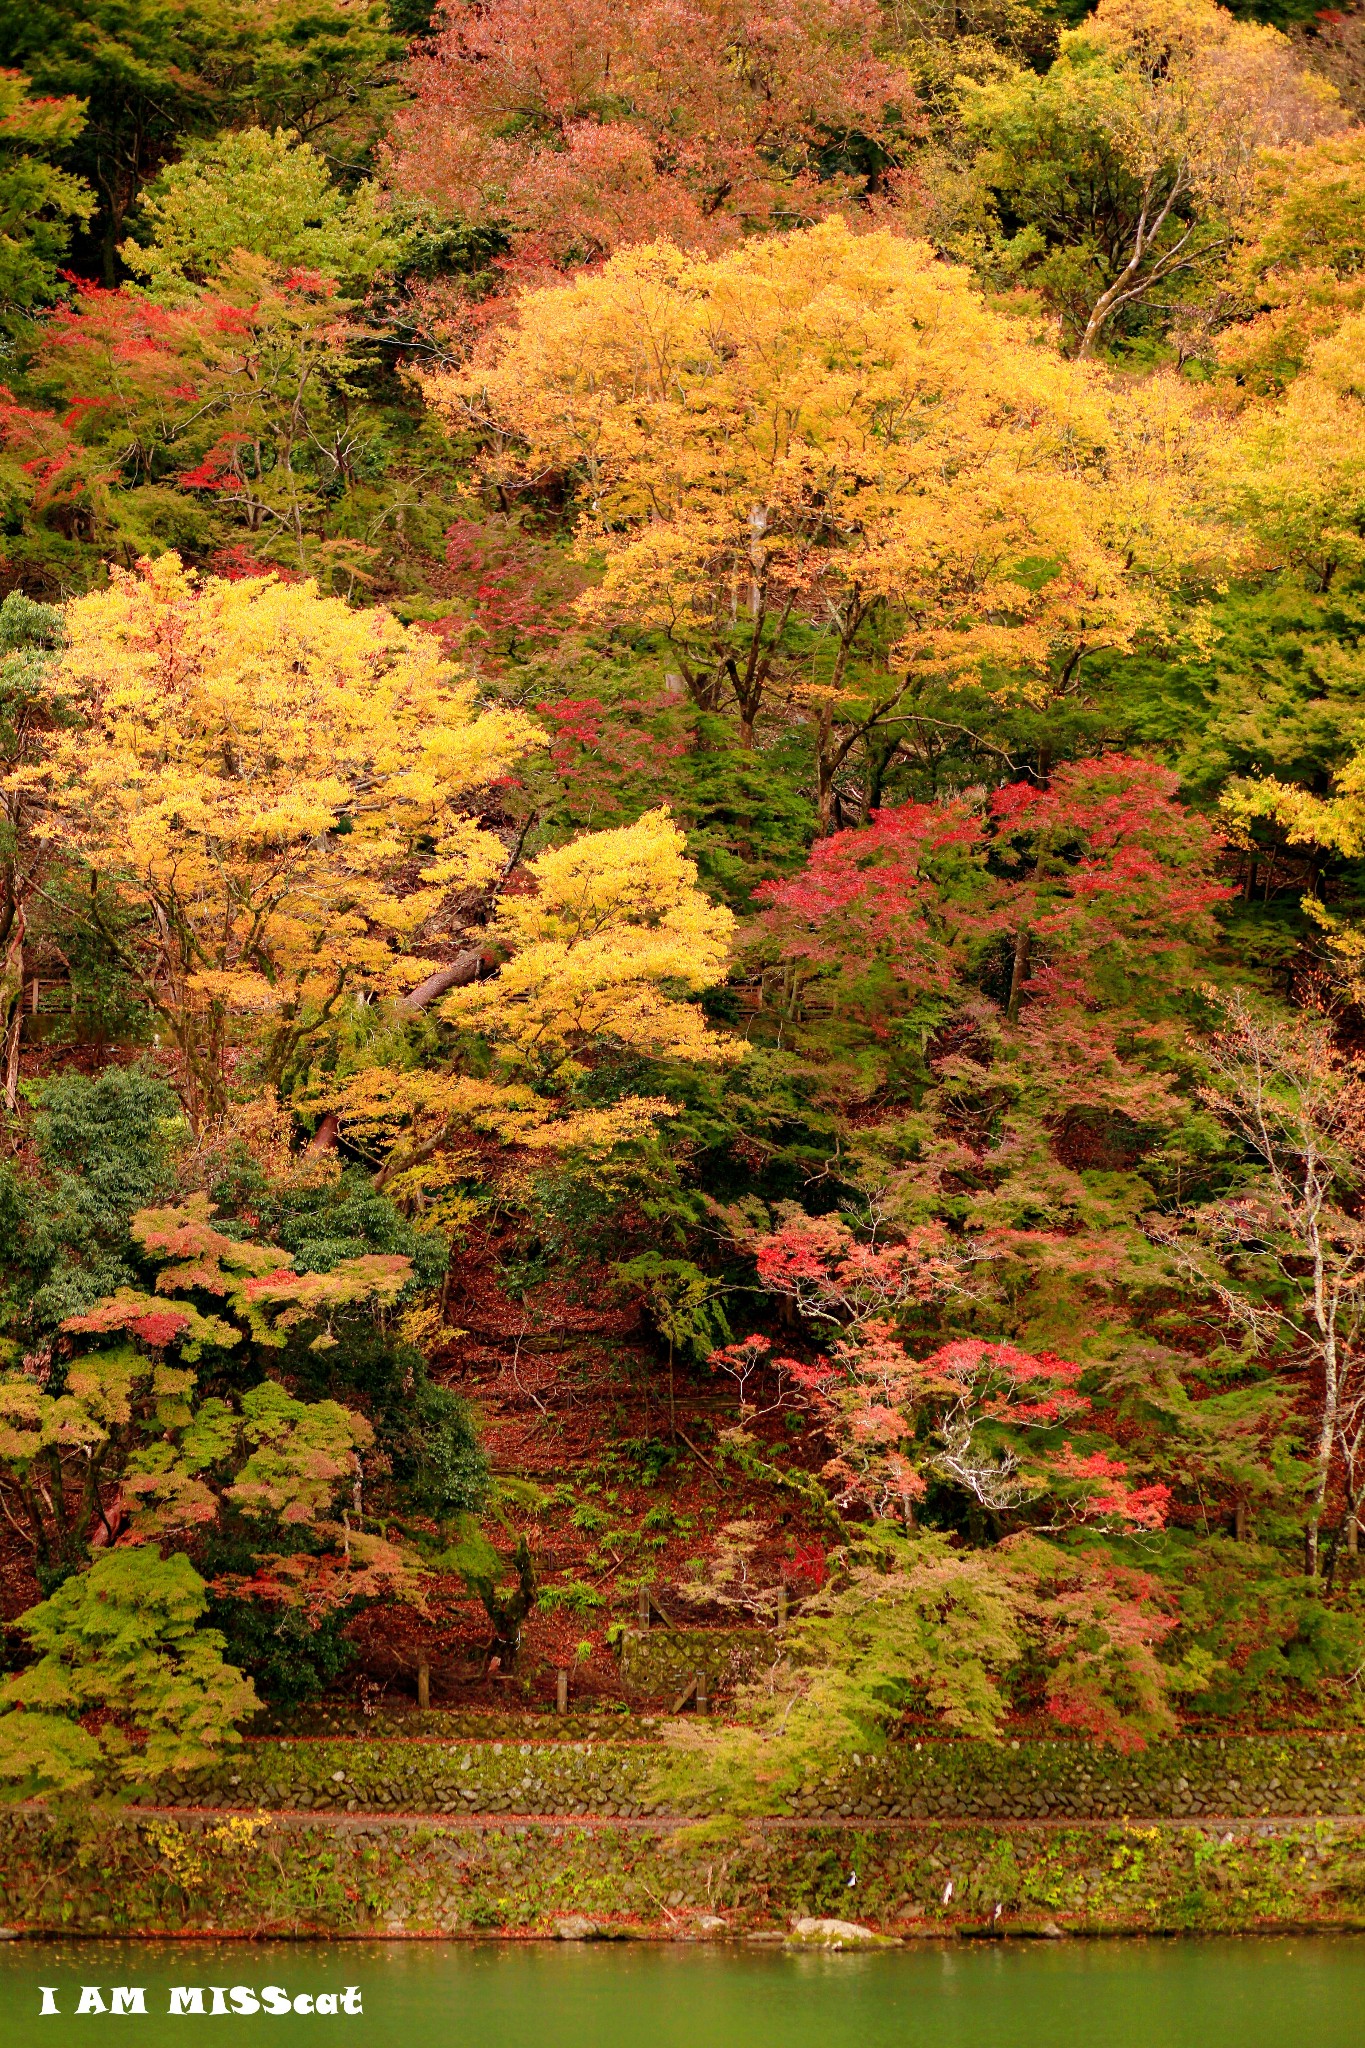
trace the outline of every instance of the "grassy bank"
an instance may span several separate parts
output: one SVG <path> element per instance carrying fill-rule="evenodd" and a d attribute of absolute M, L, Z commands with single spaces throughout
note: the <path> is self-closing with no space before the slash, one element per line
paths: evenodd
<path fill-rule="evenodd" d="M 99 1935 L 550 1935 L 563 1915 L 586 1915 L 606 1931 L 671 1938 L 696 1934 L 702 1915 L 726 1922 L 713 1936 L 781 1930 L 795 1914 L 855 1917 L 888 1932 L 912 1936 L 996 1933 L 1206 1932 L 1292 1926 L 1365 1927 L 1365 1822 L 1355 1819 L 1104 1823 L 685 1823 L 657 1821 L 446 1821 L 403 1818 L 43 1809 L 26 1806 L 0 1815 L 0 1892 L 8 1924 L 31 1933 Z"/>

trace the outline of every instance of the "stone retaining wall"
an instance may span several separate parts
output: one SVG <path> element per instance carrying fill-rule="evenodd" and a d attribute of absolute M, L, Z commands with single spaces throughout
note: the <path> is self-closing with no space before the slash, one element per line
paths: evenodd
<path fill-rule="evenodd" d="M 600 1742 L 476 1743 L 459 1740 L 279 1740 L 246 1742 L 213 1770 L 145 1789 L 137 1796 L 140 1804 L 303 1811 L 503 1814 L 510 1813 L 639 1817 L 657 1810 L 648 1792 L 658 1753 L 656 1745 Z"/>
<path fill-rule="evenodd" d="M 699 1673 L 706 1676 L 710 1693 L 729 1692 L 761 1667 L 775 1662 L 780 1650 L 780 1638 L 772 1631 L 756 1628 L 716 1630 L 655 1627 L 624 1630 L 619 1640 L 618 1651 L 622 1683 L 635 1695 L 667 1702 L 677 1698 Z"/>
<path fill-rule="evenodd" d="M 712 1935 L 781 1929 L 800 1914 L 851 1916 L 896 1935 L 1225 1930 L 1280 1926 L 1365 1927 L 1365 1822 L 1255 1821 L 1230 1825 L 896 1823 L 866 1826 L 769 1822 L 699 1829 L 664 1823 L 423 1822 L 390 1818 L 271 1818 L 102 1811 L 73 1804 L 66 1813 L 12 1807 L 0 1812 L 0 1899 L 7 1924 L 22 1931 L 92 1936 L 137 1934 L 293 1935 L 550 1934 L 559 1915 L 586 1914 L 604 1931 L 684 1938 L 702 1933 L 703 1914 L 724 1922 Z"/>
<path fill-rule="evenodd" d="M 1075 1741 L 1009 1743 L 939 1742 L 898 1746 L 877 1759 L 854 1759 L 814 1779 L 778 1811 L 809 1819 L 1063 1819 L 1365 1815 L 1365 1734 L 1181 1739 L 1128 1755 Z M 688 1809 L 660 1801 L 652 1788 L 661 1750 L 647 1741 L 342 1740 L 264 1740 L 245 1743 L 213 1771 L 145 1792 L 144 1803 L 308 1811 L 640 1816 Z"/>
<path fill-rule="evenodd" d="M 250 1724 L 252 1737 L 277 1740 L 351 1737 L 372 1740 L 380 1738 L 467 1740 L 481 1743 L 610 1739 L 614 1742 L 658 1741 L 659 1718 L 633 1713 L 623 1704 L 603 1710 L 585 1710 L 572 1702 L 564 1717 L 548 1709 L 518 1710 L 434 1708 L 420 1710 L 414 1702 L 401 1701 L 371 1712 L 327 1701 L 277 1716 L 257 1715 Z"/>
<path fill-rule="evenodd" d="M 1127 1754 L 1077 1741 L 1007 1743 L 931 1742 L 895 1749 L 871 1765 L 852 1760 L 842 1769 L 811 1782 L 791 1804 L 798 1814 L 910 1818 L 1086 1818 L 1365 1814 L 1365 1734 L 1311 1734 L 1279 1737 L 1186 1737 Z"/>

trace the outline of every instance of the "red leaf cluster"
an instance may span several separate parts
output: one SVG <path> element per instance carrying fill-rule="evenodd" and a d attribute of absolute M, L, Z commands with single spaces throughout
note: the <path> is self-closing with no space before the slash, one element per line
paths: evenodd
<path fill-rule="evenodd" d="M 1084 1001 L 1092 991 L 1094 967 L 1102 955 L 1140 975 L 1193 941 L 1210 938 L 1212 908 L 1232 893 L 1212 872 L 1221 841 L 1213 826 L 1177 801 L 1177 776 L 1154 763 L 1116 756 L 1061 767 L 1044 789 L 1023 781 L 997 791 L 984 806 L 962 798 L 943 805 L 912 803 L 874 813 L 868 825 L 820 840 L 800 876 L 762 887 L 788 955 L 854 972 L 880 958 L 897 980 L 916 989 L 948 990 L 971 943 L 1028 927 L 1038 938 L 1043 956 L 1025 984 L 1030 995 L 1056 1001 Z"/>

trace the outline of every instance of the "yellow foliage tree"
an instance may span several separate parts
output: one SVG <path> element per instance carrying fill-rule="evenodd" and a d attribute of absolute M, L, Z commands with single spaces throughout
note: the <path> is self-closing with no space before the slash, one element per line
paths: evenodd
<path fill-rule="evenodd" d="M 599 1153 L 649 1128 L 668 1108 L 662 1100 L 631 1095 L 605 1107 L 575 1107 L 571 1087 L 589 1065 L 619 1054 L 714 1064 L 740 1056 L 739 1042 L 709 1030 L 692 996 L 725 978 L 734 918 L 702 893 L 681 832 L 662 808 L 620 829 L 585 835 L 528 863 L 523 889 L 503 896 L 488 935 L 506 960 L 495 976 L 449 994 L 441 1008 L 446 1018 L 487 1040 L 495 1061 L 491 1077 L 369 1068 L 353 1077 L 340 1100 L 340 1119 L 352 1140 L 388 1151 L 380 1182 L 403 1194 L 439 1185 L 426 1161 L 448 1144 L 457 1126 L 483 1128 L 507 1144 Z"/>
<path fill-rule="evenodd" d="M 578 1053 L 606 1039 L 653 1057 L 707 1061 L 725 1055 L 728 1042 L 708 1031 L 697 1008 L 673 992 L 697 993 L 724 978 L 735 918 L 728 909 L 711 903 L 697 887 L 697 867 L 686 855 L 684 836 L 662 808 L 621 829 L 591 834 L 533 859 L 528 868 L 529 891 L 502 897 L 490 933 L 510 957 L 495 979 L 456 990 L 442 1005 L 446 1016 L 484 1032 L 508 1062 L 543 1084 L 562 1077 Z"/>
<path fill-rule="evenodd" d="M 1344 318 L 1335 332 L 1309 349 L 1307 369 L 1290 386 L 1281 402 L 1256 405 L 1243 415 L 1238 432 L 1227 441 L 1221 463 L 1221 496 L 1226 513 L 1243 531 L 1263 566 L 1294 568 L 1318 591 L 1326 591 L 1338 575 L 1355 573 L 1365 566 L 1365 312 Z"/>
<path fill-rule="evenodd" d="M 1357 578 L 1365 566 L 1365 312 L 1343 319 L 1337 332 L 1308 351 L 1308 368 L 1290 385 L 1281 403 L 1259 405 L 1245 415 L 1227 464 L 1226 499 L 1265 564 L 1295 569 L 1310 585 L 1325 593 L 1338 577 Z M 1222 798 L 1224 812 L 1235 824 L 1247 826 L 1256 818 L 1274 818 L 1293 844 L 1320 846 L 1357 861 L 1365 851 L 1365 753 L 1362 749 L 1344 765 L 1327 797 L 1272 778 L 1234 784 Z M 1303 906 L 1327 931 L 1332 945 L 1345 964 L 1357 1001 L 1365 997 L 1365 930 L 1344 921 L 1310 897 Z M 1340 688 L 1360 687 L 1365 671 L 1359 650 L 1345 638 L 1326 652 Z"/>
<path fill-rule="evenodd" d="M 485 884 L 505 863 L 502 844 L 463 812 L 466 800 L 539 741 L 535 728 L 519 712 L 477 710 L 471 684 L 448 667 L 436 642 L 378 610 L 356 611 L 307 582 L 198 580 L 169 554 L 70 604 L 53 686 L 81 706 L 81 724 L 55 736 L 44 770 L 55 832 L 113 891 L 130 916 L 111 925 L 106 936 L 171 1034 L 179 1055 L 186 1108 L 197 1123 L 221 1110 L 233 1050 L 252 1041 L 272 1082 L 344 1001 L 403 992 L 433 966 L 421 945 L 439 927 L 453 892 Z"/>
<path fill-rule="evenodd" d="M 919 676 L 986 676 L 996 688 L 1045 697 L 1093 648 L 1126 646 L 1160 606 L 1160 577 L 1133 578 L 1133 562 L 1168 549 L 1176 499 L 1162 473 L 1173 458 L 1166 428 L 1146 447 L 1111 416 L 1142 408 L 1131 395 L 1117 408 L 1097 372 L 1065 362 L 983 302 L 963 272 L 937 261 L 927 247 L 886 231 L 856 236 L 840 221 L 705 260 L 662 244 L 623 251 L 597 272 L 526 298 L 519 317 L 466 372 L 431 378 L 428 395 L 445 417 L 485 434 L 489 465 L 512 487 L 558 467 L 577 489 L 583 548 L 604 560 L 603 581 L 579 602 L 584 613 L 662 632 L 698 707 L 737 710 L 742 742 L 751 743 L 763 703 L 778 690 L 804 704 L 816 733 L 821 805 L 828 816 L 836 774 L 857 740 L 894 714 Z M 891 659 L 868 671 L 863 649 L 890 640 Z"/>
<path fill-rule="evenodd" d="M 1224 332 L 1218 350 L 1225 367 L 1253 389 L 1274 392 L 1300 373 L 1315 342 L 1329 338 L 1345 316 L 1365 311 L 1365 131 L 1359 127 L 1301 146 L 1265 152 L 1258 166 L 1254 201 L 1244 223 L 1232 267 L 1234 282 L 1252 316 Z"/>

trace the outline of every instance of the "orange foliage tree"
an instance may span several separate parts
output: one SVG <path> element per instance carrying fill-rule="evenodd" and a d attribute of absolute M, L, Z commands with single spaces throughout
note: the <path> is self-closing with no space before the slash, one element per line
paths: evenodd
<path fill-rule="evenodd" d="M 1300 146 L 1265 152 L 1259 164 L 1254 205 L 1244 222 L 1233 262 L 1233 276 L 1251 317 L 1229 328 L 1220 339 L 1219 355 L 1228 370 L 1254 389 L 1275 392 L 1304 370 L 1314 343 L 1330 339 L 1345 316 L 1365 312 L 1365 132 L 1357 128 Z"/>

